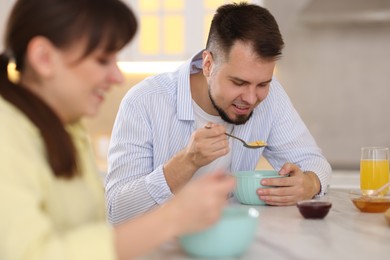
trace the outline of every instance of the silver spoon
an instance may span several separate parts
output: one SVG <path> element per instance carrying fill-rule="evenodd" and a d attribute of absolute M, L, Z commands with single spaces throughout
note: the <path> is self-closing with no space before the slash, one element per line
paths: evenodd
<path fill-rule="evenodd" d="M 261 141 L 259 141 L 248 143 L 243 140 L 242 139 L 235 136 L 227 133 L 225 131 L 225 135 L 226 135 L 242 142 L 244 147 L 252 149 L 256 149 L 261 148 L 267 146 L 267 144 L 265 142 Z M 207 126 L 204 127 L 207 129 L 211 129 L 211 127 Z"/>
<path fill-rule="evenodd" d="M 243 143 L 243 146 L 249 148 L 254 149 L 261 148 L 267 146 L 267 144 L 265 142 L 261 141 L 252 142 L 248 143 L 243 140 L 242 139 L 230 134 L 226 133 L 224 134 L 228 136 L 236 139 Z"/>

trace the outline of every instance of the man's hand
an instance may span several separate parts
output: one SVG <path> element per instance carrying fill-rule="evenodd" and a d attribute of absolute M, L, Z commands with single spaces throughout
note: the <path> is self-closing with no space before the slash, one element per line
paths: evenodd
<path fill-rule="evenodd" d="M 257 192 L 261 200 L 265 201 L 265 204 L 282 206 L 287 205 L 292 205 L 296 204 L 299 200 L 309 199 L 313 198 L 320 190 L 320 182 L 316 174 L 312 172 L 307 172 L 303 173 L 301 169 L 297 165 L 290 163 L 285 163 L 279 172 L 280 175 L 289 175 L 289 177 L 283 178 L 271 178 L 263 179 L 260 183 L 264 186 L 277 186 L 270 188 L 259 188 Z"/>
<path fill-rule="evenodd" d="M 188 160 L 198 168 L 209 164 L 218 158 L 225 155 L 229 152 L 229 144 L 227 138 L 225 134 L 226 128 L 221 125 L 209 123 L 203 128 L 197 129 L 192 135 L 189 142 L 187 146 L 184 150 L 185 155 Z"/>
<path fill-rule="evenodd" d="M 201 167 L 209 164 L 218 158 L 225 155 L 229 152 L 229 144 L 226 135 L 224 134 L 226 130 L 224 126 L 216 124 L 208 123 L 205 128 L 198 129 L 193 133 L 187 146 L 168 161 L 164 166 L 164 174 L 172 193 L 176 193 L 180 189 L 190 180 L 195 172 Z"/>

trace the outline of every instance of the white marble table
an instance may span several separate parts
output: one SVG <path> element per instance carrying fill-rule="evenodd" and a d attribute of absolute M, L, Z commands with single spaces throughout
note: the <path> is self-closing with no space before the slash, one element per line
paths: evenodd
<path fill-rule="evenodd" d="M 332 203 L 332 208 L 324 220 L 312 220 L 304 219 L 300 214 L 296 206 L 283 207 L 263 206 L 256 206 L 260 214 L 255 239 L 246 253 L 240 257 L 230 259 L 246 259 L 250 260 L 267 259 L 273 260 L 284 259 L 288 260 L 337 259 L 349 259 L 379 260 L 390 259 L 390 230 L 383 213 L 362 213 L 357 210 L 349 199 L 348 190 L 338 189 L 331 189 L 327 196 Z M 143 259 L 196 259 L 188 256 L 184 253 L 176 241 L 171 241 Z"/>

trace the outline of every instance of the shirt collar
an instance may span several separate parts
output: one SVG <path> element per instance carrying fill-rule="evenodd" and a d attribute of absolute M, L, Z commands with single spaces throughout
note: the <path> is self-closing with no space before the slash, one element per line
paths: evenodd
<path fill-rule="evenodd" d="M 196 73 L 202 70 L 202 56 L 203 50 L 194 55 L 181 66 L 177 70 L 178 75 L 177 90 L 177 114 L 179 120 L 189 120 L 194 121 L 195 119 L 192 104 L 192 100 L 190 84 L 190 74 Z"/>

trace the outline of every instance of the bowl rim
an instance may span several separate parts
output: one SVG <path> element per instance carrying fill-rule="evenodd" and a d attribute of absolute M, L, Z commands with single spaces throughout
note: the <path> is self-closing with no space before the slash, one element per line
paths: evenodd
<path fill-rule="evenodd" d="M 390 193 L 388 193 L 384 195 L 377 196 L 367 195 L 363 195 L 360 190 L 350 190 L 348 194 L 351 200 L 354 201 L 360 198 L 364 198 L 363 197 L 371 199 L 378 199 L 378 201 L 374 201 L 374 200 L 369 201 L 369 202 L 374 203 L 382 202 L 386 201 L 386 202 L 390 201 Z"/>
<path fill-rule="evenodd" d="M 285 177 L 280 175 L 279 176 L 279 172 L 275 170 L 255 170 L 253 171 L 238 171 L 234 173 L 235 176 L 239 178 L 242 177 L 252 177 L 261 178 L 268 177 L 272 178 Z"/>
<path fill-rule="evenodd" d="M 309 199 L 307 200 L 302 200 L 297 202 L 297 207 L 303 206 L 304 204 L 308 205 L 317 206 L 323 205 L 328 206 L 332 206 L 332 202 L 328 200 Z"/>
<path fill-rule="evenodd" d="M 259 216 L 259 211 L 255 208 L 242 205 L 227 205 L 222 211 L 222 212 L 220 217 L 221 221 L 224 215 L 228 216 L 229 214 L 233 214 L 232 216 L 234 217 L 235 212 L 236 213 L 241 217 L 258 218 Z"/>
<path fill-rule="evenodd" d="M 363 198 L 367 198 L 367 200 L 364 200 L 364 202 L 373 204 L 378 203 L 390 203 L 390 197 L 372 197 L 368 196 L 366 197 L 363 196 L 359 197 L 351 198 L 352 201 L 358 201 Z"/>

